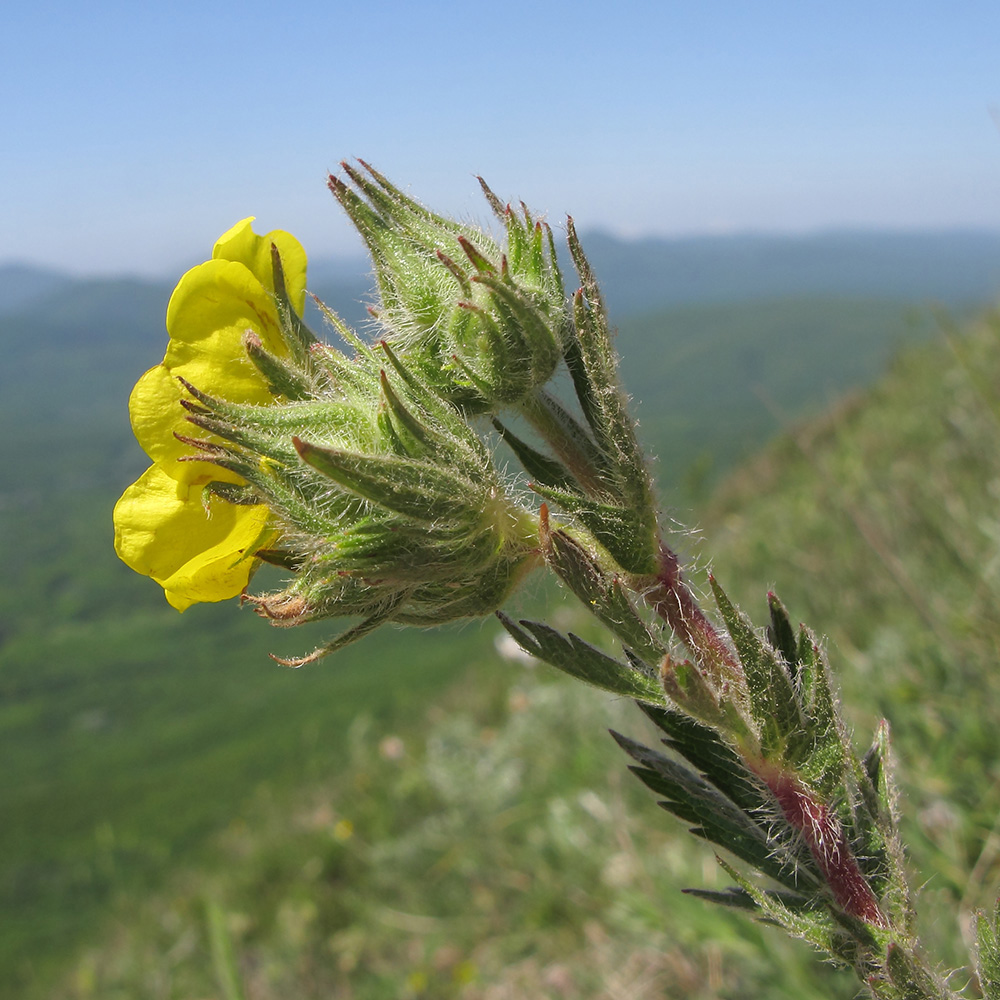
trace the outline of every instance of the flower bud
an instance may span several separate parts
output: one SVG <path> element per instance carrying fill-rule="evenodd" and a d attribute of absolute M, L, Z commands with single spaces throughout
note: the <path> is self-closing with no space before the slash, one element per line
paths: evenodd
<path fill-rule="evenodd" d="M 550 229 L 522 206 L 521 215 L 504 206 L 480 179 L 485 196 L 507 232 L 505 252 L 486 232 L 436 215 L 402 193 L 377 171 L 361 161 L 363 172 L 342 163 L 348 182 L 331 175 L 328 185 L 364 239 L 372 256 L 381 300 L 377 314 L 386 338 L 440 393 L 469 411 L 493 411 L 519 402 L 550 379 L 560 358 L 571 323 Z"/>
<path fill-rule="evenodd" d="M 130 403 L 135 433 L 155 464 L 123 496 L 115 510 L 116 546 L 124 561 L 162 584 L 170 602 L 181 610 L 196 602 L 220 600 L 242 593 L 261 560 L 291 570 L 291 580 L 280 592 L 245 598 L 277 626 L 329 617 L 361 616 L 363 620 L 322 649 L 291 664 L 312 660 L 388 621 L 426 625 L 492 613 L 538 559 L 536 516 L 511 500 L 485 446 L 454 407 L 435 393 L 385 343 L 368 348 L 340 324 L 340 332 L 354 343 L 354 358 L 318 342 L 301 321 L 305 276 L 305 256 L 287 233 L 254 237 L 246 221 L 227 261 L 215 259 L 183 276 L 168 309 L 169 344 L 164 362 L 141 378 Z"/>

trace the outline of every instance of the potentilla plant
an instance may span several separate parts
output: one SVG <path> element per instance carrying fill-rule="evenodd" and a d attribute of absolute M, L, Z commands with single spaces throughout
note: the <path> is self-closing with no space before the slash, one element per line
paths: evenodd
<path fill-rule="evenodd" d="M 139 380 L 129 403 L 134 432 L 153 463 L 115 507 L 116 550 L 127 565 L 157 581 L 175 608 L 238 596 L 277 627 L 336 617 L 349 622 L 324 647 L 282 662 L 295 667 L 317 659 L 389 622 L 423 626 L 495 614 L 525 651 L 581 680 L 634 701 L 652 722 L 667 753 L 615 734 L 635 773 L 695 835 L 716 845 L 732 888 L 696 894 L 782 928 L 855 972 L 873 997 L 895 1000 L 957 996 L 920 950 L 900 840 L 886 724 L 862 754 L 854 749 L 839 714 L 824 650 L 807 627 L 795 628 L 778 597 L 768 594 L 769 622 L 758 630 L 710 576 L 713 608 L 706 612 L 686 581 L 666 533 L 618 373 L 603 299 L 570 218 L 566 236 L 580 286 L 567 297 L 550 229 L 523 207 L 515 212 L 481 184 L 504 239 L 431 213 L 362 161 L 328 183 L 372 253 L 378 286 L 377 338 L 365 343 L 320 303 L 338 347 L 320 340 L 305 323 L 306 255 L 286 232 L 255 235 L 247 219 L 219 238 L 210 260 L 184 274 L 168 305 L 166 357 Z M 531 570 L 553 572 L 610 633 L 621 652 L 614 656 L 540 621 L 510 619 L 500 607 Z M 976 969 L 983 996 L 1000 1000 L 1000 910 L 980 917 Z M 262 562 L 284 568 L 287 582 L 276 592 L 250 593 L 250 582 Z M 498 438 L 506 442 L 527 475 L 529 489 L 493 460 Z M 574 398 L 560 400 L 552 378 L 563 366 Z"/>

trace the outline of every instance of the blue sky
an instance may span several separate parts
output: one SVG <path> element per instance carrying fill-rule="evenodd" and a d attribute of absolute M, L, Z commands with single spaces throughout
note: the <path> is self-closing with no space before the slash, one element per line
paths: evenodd
<path fill-rule="evenodd" d="M 1000 106 L 1000 3 L 992 2 L 678 2 L 522 0 L 487 4 L 446 0 L 278 2 L 71 3 L 42 1 L 6 12 L 0 42 L 0 261 L 17 259 L 89 273 L 123 271 L 167 275 L 206 255 L 215 236 L 246 215 L 257 215 L 261 227 L 294 231 L 314 256 L 359 252 L 323 183 L 341 159 L 360 155 L 439 210 L 484 218 L 474 175 L 481 172 L 503 198 L 521 198 L 555 222 L 570 211 L 582 227 L 601 227 L 624 235 L 807 230 L 837 227 L 899 228 L 1000 227 L 1000 132 L 990 113 Z"/>

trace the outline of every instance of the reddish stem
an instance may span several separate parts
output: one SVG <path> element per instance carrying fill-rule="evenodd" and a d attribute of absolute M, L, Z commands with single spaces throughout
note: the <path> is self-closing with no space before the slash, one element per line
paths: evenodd
<path fill-rule="evenodd" d="M 742 680 L 742 668 L 736 656 L 721 633 L 712 623 L 698 604 L 683 578 L 678 557 L 668 546 L 660 542 L 660 562 L 654 586 L 647 595 L 647 600 L 656 611 L 669 625 L 675 634 L 703 663 L 725 678 Z"/>
<path fill-rule="evenodd" d="M 867 881 L 860 869 L 837 818 L 825 803 L 817 799 L 788 772 L 767 772 L 766 767 L 757 771 L 775 796 L 788 822 L 799 831 L 819 867 L 837 902 L 845 912 L 870 924 L 883 928 L 889 926 Z"/>
<path fill-rule="evenodd" d="M 762 761 L 746 760 L 746 764 L 765 782 L 775 796 L 787 821 L 800 833 L 837 902 L 845 912 L 872 925 L 884 928 L 889 926 L 868 883 L 860 869 L 838 819 L 825 803 L 818 799 L 790 773 L 778 770 Z M 683 643 L 722 679 L 745 683 L 741 664 L 722 633 L 715 627 L 698 604 L 683 578 L 677 554 L 660 542 L 660 562 L 654 586 L 647 593 L 647 599 Z"/>

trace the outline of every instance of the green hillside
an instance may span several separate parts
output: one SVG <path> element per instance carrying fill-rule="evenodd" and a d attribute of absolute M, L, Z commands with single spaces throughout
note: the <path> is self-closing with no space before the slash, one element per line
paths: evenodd
<path fill-rule="evenodd" d="M 717 884 L 711 851 L 686 837 L 630 779 L 604 728 L 640 725 L 632 708 L 548 674 L 484 656 L 435 703 L 390 724 L 365 712 L 351 725 L 340 765 L 297 788 L 291 802 L 263 800 L 214 840 L 210 864 L 178 870 L 163 890 L 118 904 L 116 930 L 80 958 L 62 996 L 318 996 L 478 998 L 537 996 L 730 998 L 850 998 L 857 986 L 776 935 L 678 893 L 684 885 Z M 1000 583 L 1000 315 L 955 338 L 906 353 L 878 385 L 780 440 L 729 480 L 705 516 L 707 539 L 695 554 L 759 617 L 768 585 L 777 588 L 794 614 L 827 634 L 848 717 L 864 741 L 881 715 L 892 723 L 904 794 L 901 805 L 929 951 L 946 964 L 960 965 L 962 921 L 995 897 L 1000 870 L 993 832 L 1000 805 L 1000 679 L 995 667 L 1000 634 L 996 605 Z"/>
<path fill-rule="evenodd" d="M 846 390 L 867 384 L 884 368 L 896 348 L 926 339 L 937 327 L 928 311 L 894 301 L 823 298 L 752 301 L 736 304 L 698 305 L 625 318 L 619 324 L 618 346 L 625 385 L 636 400 L 643 439 L 657 459 L 659 479 L 671 489 L 671 500 L 684 503 L 703 498 L 704 487 L 738 462 L 744 461 L 789 421 L 821 413 Z"/>
<path fill-rule="evenodd" d="M 958 944 L 958 920 L 967 921 L 975 908 L 992 906 L 1000 881 L 995 829 L 1000 806 L 1000 613 L 1000 315 L 995 313 L 975 324 L 972 332 L 903 356 L 871 396 L 855 399 L 780 442 L 728 484 L 708 516 L 717 529 L 710 534 L 716 572 L 735 581 L 741 597 L 759 609 L 762 600 L 747 587 L 751 580 L 774 586 L 797 615 L 829 634 L 834 663 L 841 665 L 844 701 L 860 734 L 870 732 L 877 717 L 887 717 L 893 726 L 905 799 L 905 834 L 921 884 L 926 879 L 928 936 Z M 945 962 L 963 960 L 956 951 Z"/>

